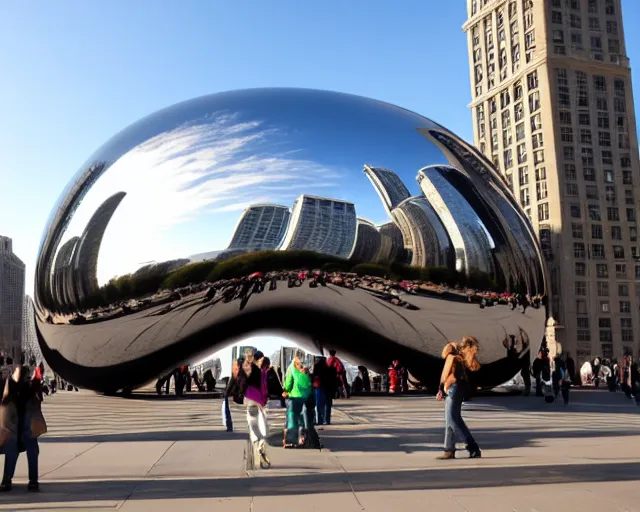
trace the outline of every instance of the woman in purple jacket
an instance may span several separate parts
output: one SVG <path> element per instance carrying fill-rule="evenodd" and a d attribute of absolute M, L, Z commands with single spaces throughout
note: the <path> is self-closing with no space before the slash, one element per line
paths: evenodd
<path fill-rule="evenodd" d="M 247 409 L 247 417 L 249 432 L 255 459 L 259 458 L 261 467 L 265 469 L 271 466 L 267 453 L 267 447 L 266 438 L 268 434 L 268 426 L 266 414 L 264 409 L 268 400 L 267 373 L 271 362 L 258 350 L 251 359 L 246 357 L 242 369 L 246 378 L 244 388 L 244 404 Z"/>

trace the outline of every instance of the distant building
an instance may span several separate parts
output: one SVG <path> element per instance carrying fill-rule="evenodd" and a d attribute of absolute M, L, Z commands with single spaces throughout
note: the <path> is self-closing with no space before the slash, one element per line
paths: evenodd
<path fill-rule="evenodd" d="M 236 345 L 232 347 L 232 356 L 231 361 L 233 367 L 233 362 L 240 358 L 240 357 L 244 357 L 244 353 L 245 349 L 250 348 L 252 348 L 255 352 L 258 348 L 251 346 L 242 346 Z"/>
<path fill-rule="evenodd" d="M 380 198 L 388 214 L 391 215 L 391 211 L 403 201 L 411 197 L 411 195 L 408 189 L 396 172 L 388 169 L 364 165 L 364 174 L 369 178 Z"/>
<path fill-rule="evenodd" d="M 211 370 L 213 376 L 216 381 L 220 379 L 222 371 L 222 367 L 220 359 L 215 357 L 213 357 L 197 365 L 192 365 L 190 371 L 197 370 L 201 377 L 207 370 Z"/>
<path fill-rule="evenodd" d="M 0 236 L 0 351 L 16 359 L 20 356 L 22 342 L 24 289 L 25 285 L 25 265 L 13 252 L 11 238 Z"/>
<path fill-rule="evenodd" d="M 25 295 L 23 300 L 22 327 L 22 351 L 28 359 L 35 358 L 37 363 L 44 362 L 44 360 L 37 338 L 35 322 L 35 316 L 34 303 L 30 296 Z"/>
<path fill-rule="evenodd" d="M 281 247 L 282 250 L 308 250 L 344 258 L 348 257 L 354 245 L 356 233 L 356 216 L 355 207 L 353 203 L 340 200 L 306 195 L 301 195 L 295 200 L 287 233 Z"/>
<path fill-rule="evenodd" d="M 225 251 L 236 252 L 251 252 L 277 249 L 285 236 L 290 216 L 289 208 L 285 206 L 266 204 L 258 204 L 248 207 L 242 214 L 235 229 L 229 246 Z"/>
<path fill-rule="evenodd" d="M 304 365 L 310 369 L 313 365 L 314 355 L 307 352 L 297 347 L 287 347 L 283 346 L 271 355 L 271 364 L 275 367 L 280 368 L 284 374 L 293 361 L 294 358 L 297 354 L 301 359 Z"/>
<path fill-rule="evenodd" d="M 371 222 L 361 217 L 357 217 L 356 234 L 355 242 L 349 258 L 361 262 L 367 263 L 376 261 L 381 247 L 381 235 L 376 226 Z"/>

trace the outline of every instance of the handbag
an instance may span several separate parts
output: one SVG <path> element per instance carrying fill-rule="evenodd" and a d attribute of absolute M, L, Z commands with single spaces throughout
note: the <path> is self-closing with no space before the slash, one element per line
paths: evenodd
<path fill-rule="evenodd" d="M 41 407 L 40 403 L 33 405 L 30 412 L 31 422 L 31 433 L 34 438 L 37 438 L 46 433 L 47 433 L 48 429 Z"/>
<path fill-rule="evenodd" d="M 17 432 L 18 426 L 18 417 L 16 405 L 11 401 L 7 400 L 9 393 L 9 382 L 10 376 L 8 376 L 5 382 L 0 409 L 0 447 L 7 443 L 11 437 L 13 435 Z"/>

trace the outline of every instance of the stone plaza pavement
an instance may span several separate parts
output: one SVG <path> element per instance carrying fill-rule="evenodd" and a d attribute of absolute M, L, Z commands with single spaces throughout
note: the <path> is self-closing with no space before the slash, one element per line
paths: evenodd
<path fill-rule="evenodd" d="M 320 431 L 326 448 L 321 451 L 271 448 L 272 470 L 247 471 L 244 456 L 247 440 L 243 410 L 233 409 L 238 432 L 225 433 L 220 420 L 221 401 L 217 399 L 181 399 L 136 395 L 129 399 L 99 396 L 89 392 L 61 392 L 47 399 L 43 407 L 51 431 L 41 438 L 40 471 L 42 492 L 34 495 L 26 492 L 26 459 L 21 455 L 12 493 L 0 495 L 0 510 L 89 510 L 154 511 L 197 510 L 244 511 L 329 510 L 333 512 L 406 510 L 451 511 L 562 511 L 640 511 L 640 409 L 619 393 L 611 394 L 603 390 L 572 390 L 572 405 L 546 404 L 538 397 L 483 396 L 465 404 L 462 412 L 483 450 L 483 458 L 437 461 L 443 437 L 443 404 L 428 396 L 354 398 L 335 402 L 334 423 Z M 284 416 L 282 408 L 270 409 L 277 444 Z"/>

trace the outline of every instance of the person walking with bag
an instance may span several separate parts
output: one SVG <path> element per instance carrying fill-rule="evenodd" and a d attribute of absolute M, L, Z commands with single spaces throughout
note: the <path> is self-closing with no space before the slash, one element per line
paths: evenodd
<path fill-rule="evenodd" d="M 24 366 L 18 366 L 7 380 L 4 389 L 1 408 L 3 416 L 14 408 L 16 417 L 15 429 L 4 445 L 0 449 L 5 455 L 3 477 L 0 486 L 0 492 L 7 492 L 12 490 L 12 481 L 20 452 L 25 451 L 27 456 L 29 481 L 28 486 L 29 491 L 39 491 L 38 474 L 38 462 L 39 452 L 38 437 L 46 432 L 47 428 L 41 409 L 42 395 L 42 384 L 40 379 L 32 378 L 28 368 Z"/>
<path fill-rule="evenodd" d="M 440 388 L 437 397 L 439 401 L 445 399 L 445 427 L 444 454 L 436 458 L 443 460 L 455 459 L 456 444 L 456 436 L 463 438 L 471 458 L 481 458 L 481 452 L 479 447 L 465 423 L 461 415 L 462 404 L 469 389 L 468 371 L 477 371 L 480 366 L 476 358 L 478 343 L 474 337 L 464 337 L 459 345 L 454 342 L 447 344 L 443 350 L 442 356 L 445 362 L 441 377 Z"/>

